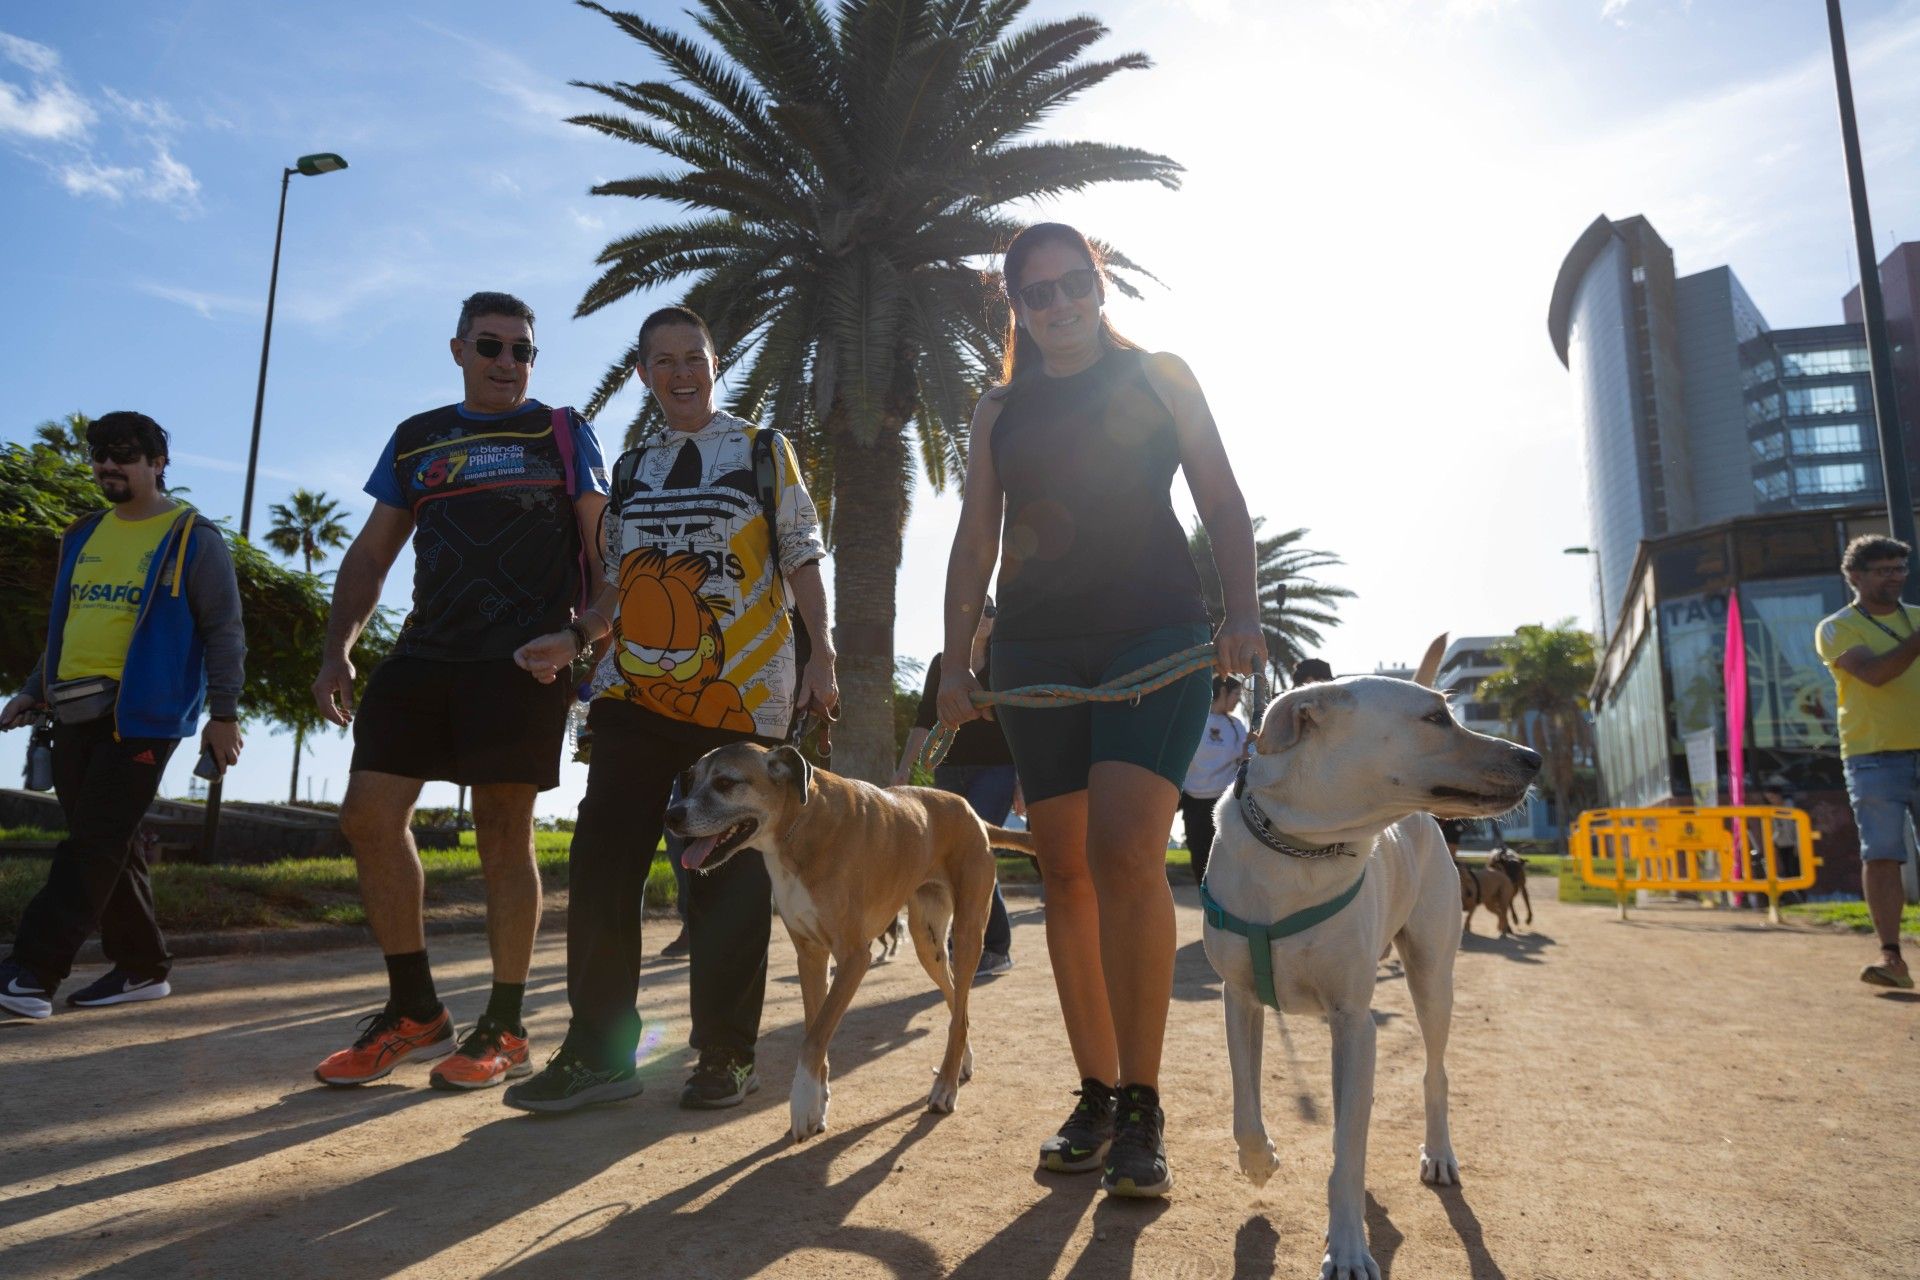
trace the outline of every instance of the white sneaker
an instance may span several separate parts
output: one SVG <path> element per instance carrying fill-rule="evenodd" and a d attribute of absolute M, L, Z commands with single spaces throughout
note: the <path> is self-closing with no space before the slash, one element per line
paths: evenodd
<path fill-rule="evenodd" d="M 137 978 L 116 966 L 98 980 L 68 996 L 66 1002 L 71 1007 L 89 1008 L 160 999 L 172 994 L 167 978 Z"/>
<path fill-rule="evenodd" d="M 0 1009 L 17 1016 L 38 1019 L 48 1018 L 52 1011 L 51 999 L 52 991 L 42 986 L 38 980 L 17 964 L 8 963 L 0 966 Z"/>

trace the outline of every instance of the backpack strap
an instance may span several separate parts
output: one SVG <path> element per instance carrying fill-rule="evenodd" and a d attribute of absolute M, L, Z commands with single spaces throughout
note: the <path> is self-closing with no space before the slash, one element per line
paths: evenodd
<path fill-rule="evenodd" d="M 594 554 L 591 541 L 580 532 L 573 504 L 579 495 L 576 430 L 571 409 L 567 407 L 555 407 L 551 415 L 552 435 L 561 463 L 569 517 L 573 517 L 578 544 L 577 569 L 579 585 L 574 610 L 576 615 L 583 613 L 594 596 L 594 584 L 599 578 L 598 557 Z"/>

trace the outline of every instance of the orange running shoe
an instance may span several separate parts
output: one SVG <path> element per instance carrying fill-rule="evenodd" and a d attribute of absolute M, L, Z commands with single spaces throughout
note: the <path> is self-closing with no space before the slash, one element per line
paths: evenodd
<path fill-rule="evenodd" d="M 325 1084 L 342 1086 L 363 1084 L 386 1077 L 397 1064 L 410 1058 L 430 1059 L 444 1056 L 454 1048 L 454 1024 L 444 1006 L 432 1019 L 415 1020 L 384 1009 L 360 1021 L 361 1033 L 350 1048 L 331 1054 L 314 1071 L 315 1078 Z"/>
<path fill-rule="evenodd" d="M 506 1080 L 524 1077 L 531 1072 L 528 1039 L 484 1015 L 454 1052 L 435 1066 L 430 1073 L 429 1083 L 433 1088 L 448 1091 L 478 1089 L 496 1086 Z"/>

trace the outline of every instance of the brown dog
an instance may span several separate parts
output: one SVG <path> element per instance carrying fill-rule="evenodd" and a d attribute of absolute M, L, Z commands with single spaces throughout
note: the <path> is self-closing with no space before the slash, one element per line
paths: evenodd
<path fill-rule="evenodd" d="M 1030 836 L 985 825 L 962 797 L 927 787 L 879 788 L 815 768 L 794 747 L 766 748 L 742 742 L 717 749 L 698 760 L 682 783 L 682 800 L 667 810 L 667 828 L 687 841 L 682 863 L 691 870 L 711 869 L 738 853 L 757 850 L 766 859 L 776 904 L 797 951 L 806 1025 L 790 1098 L 791 1131 L 796 1142 L 825 1129 L 829 1101 L 827 1047 L 871 961 L 870 945 L 905 906 L 915 953 L 945 998 L 951 1015 L 946 1050 L 927 1103 L 934 1112 L 952 1111 L 960 1084 L 971 1075 L 967 1004 L 969 988 L 980 958 L 996 870 L 989 843 L 1031 852 Z M 946 953 L 950 925 L 953 943 L 952 969 Z M 829 986 L 828 959 L 836 966 Z"/>
<path fill-rule="evenodd" d="M 1514 888 L 1513 882 L 1502 868 L 1490 866 L 1474 867 L 1456 862 L 1461 884 L 1462 906 L 1465 916 L 1462 928 L 1464 934 L 1472 933 L 1471 922 L 1474 910 L 1484 906 L 1497 920 L 1499 935 L 1503 937 L 1515 932 L 1511 922 Z"/>
<path fill-rule="evenodd" d="M 1503 846 L 1489 855 L 1488 868 L 1501 870 L 1512 883 L 1515 893 L 1526 903 L 1526 924 L 1531 925 L 1533 916 L 1527 882 L 1530 866 L 1524 858 Z M 1517 918 L 1519 912 L 1515 909 L 1514 914 Z"/>

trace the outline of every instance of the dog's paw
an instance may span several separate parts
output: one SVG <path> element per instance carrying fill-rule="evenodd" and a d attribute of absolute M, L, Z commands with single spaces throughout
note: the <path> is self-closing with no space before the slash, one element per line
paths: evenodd
<path fill-rule="evenodd" d="M 1263 1140 L 1241 1146 L 1239 1154 L 1239 1169 L 1256 1187 L 1264 1186 L 1278 1168 L 1277 1151 L 1270 1141 Z"/>
<path fill-rule="evenodd" d="M 1321 1280 L 1382 1280 L 1381 1271 L 1362 1240 L 1357 1243 L 1345 1243 L 1341 1245 L 1330 1245 L 1322 1263 Z"/>
<path fill-rule="evenodd" d="M 824 1081 L 816 1080 L 802 1067 L 796 1071 L 790 1099 L 790 1116 L 792 1136 L 797 1143 L 826 1129 L 830 1089 Z"/>
<path fill-rule="evenodd" d="M 1451 1186 L 1460 1184 L 1459 1162 L 1450 1148 L 1443 1148 L 1437 1152 L 1430 1153 L 1427 1147 L 1422 1145 L 1419 1165 L 1421 1182 L 1437 1186 Z"/>
<path fill-rule="evenodd" d="M 929 1111 L 942 1114 L 948 1114 L 954 1110 L 957 1099 L 958 1083 L 949 1083 L 936 1076 L 935 1080 L 929 1095 L 927 1106 Z"/>

